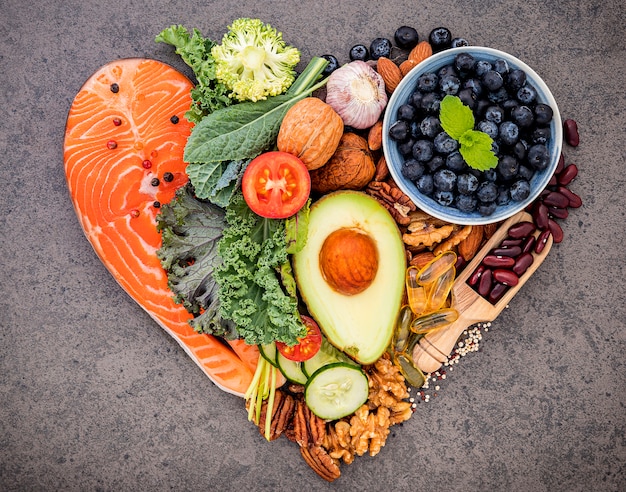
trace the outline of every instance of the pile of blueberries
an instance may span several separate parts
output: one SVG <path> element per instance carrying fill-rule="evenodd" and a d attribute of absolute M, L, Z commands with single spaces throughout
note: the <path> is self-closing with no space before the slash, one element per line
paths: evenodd
<path fill-rule="evenodd" d="M 492 62 L 476 58 L 467 51 L 456 55 L 453 62 L 435 71 L 421 74 L 407 101 L 398 108 L 396 121 L 390 126 L 389 137 L 396 142 L 399 153 L 403 156 L 402 175 L 415 184 L 419 192 L 433 199 L 442 206 L 449 206 L 468 213 L 477 212 L 485 217 L 493 214 L 497 208 L 513 201 L 524 201 L 531 193 L 530 183 L 535 173 L 543 170 L 550 164 L 550 153 L 548 148 L 553 111 L 550 106 L 538 100 L 537 90 L 527 79 L 526 73 L 521 69 L 509 66 L 506 60 L 498 59 Z M 460 154 L 458 142 L 444 132 L 439 121 L 439 104 L 446 95 L 456 96 L 474 112 L 475 129 L 491 136 L 494 142 L 492 149 L 499 161 L 496 167 L 486 171 L 480 171 L 469 167 Z"/>

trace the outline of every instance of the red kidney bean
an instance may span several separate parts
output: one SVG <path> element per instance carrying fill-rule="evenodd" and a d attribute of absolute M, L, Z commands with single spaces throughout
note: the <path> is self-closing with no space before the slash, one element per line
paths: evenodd
<path fill-rule="evenodd" d="M 548 228 L 539 235 L 536 241 L 534 248 L 534 250 L 536 254 L 540 254 L 543 250 L 546 244 L 551 233 L 550 229 Z"/>
<path fill-rule="evenodd" d="M 501 247 L 493 249 L 493 254 L 497 256 L 505 256 L 514 258 L 521 254 L 522 251 L 520 246 L 511 246 L 507 247 Z"/>
<path fill-rule="evenodd" d="M 559 243 L 563 240 L 564 234 L 562 229 L 560 225 L 555 221 L 551 219 L 550 219 L 548 225 L 549 229 L 552 234 L 554 243 Z"/>
<path fill-rule="evenodd" d="M 550 179 L 547 185 L 548 186 L 556 186 L 558 183 L 557 176 L 555 175 L 553 175 Z"/>
<path fill-rule="evenodd" d="M 515 262 L 514 258 L 506 256 L 487 255 L 483 259 L 482 264 L 488 267 L 505 268 L 509 268 L 513 266 Z"/>
<path fill-rule="evenodd" d="M 551 206 L 563 208 L 567 207 L 569 204 L 569 200 L 566 196 L 561 193 L 557 191 L 551 191 L 548 195 L 543 198 L 543 203 L 547 206 Z"/>
<path fill-rule="evenodd" d="M 517 274 L 511 270 L 505 269 L 495 269 L 492 275 L 494 280 L 496 281 L 512 287 L 517 285 L 519 282 L 519 278 Z"/>
<path fill-rule="evenodd" d="M 524 243 L 522 239 L 514 239 L 506 238 L 500 243 L 500 247 L 505 247 L 520 246 Z"/>
<path fill-rule="evenodd" d="M 556 168 L 554 173 L 555 175 L 558 174 L 564 169 L 565 165 L 565 157 L 563 153 L 561 152 Z"/>
<path fill-rule="evenodd" d="M 513 225 L 509 228 L 508 233 L 509 237 L 516 239 L 522 239 L 532 234 L 536 231 L 536 227 L 532 222 L 526 221 L 522 221 Z"/>
<path fill-rule="evenodd" d="M 545 230 L 548 225 L 548 207 L 544 202 L 538 201 L 535 206 L 533 212 L 533 218 L 536 225 L 540 230 Z"/>
<path fill-rule="evenodd" d="M 578 174 L 578 167 L 574 164 L 570 164 L 557 174 L 557 183 L 563 186 L 567 186 Z"/>
<path fill-rule="evenodd" d="M 567 119 L 563 122 L 564 136 L 567 143 L 572 146 L 575 147 L 579 145 L 580 139 L 577 124 L 575 120 L 571 119 Z"/>
<path fill-rule="evenodd" d="M 522 254 L 528 253 L 532 251 L 534 247 L 536 239 L 534 235 L 531 235 L 525 240 L 522 246 Z"/>
<path fill-rule="evenodd" d="M 492 273 L 490 269 L 485 269 L 481 276 L 478 286 L 478 291 L 481 296 L 486 297 L 491 290 L 492 280 Z"/>
<path fill-rule="evenodd" d="M 550 207 L 549 208 L 549 215 L 556 218 L 560 219 L 564 219 L 568 217 L 569 213 L 567 209 L 566 208 Z"/>
<path fill-rule="evenodd" d="M 568 206 L 572 208 L 579 208 L 582 204 L 582 199 L 576 194 L 564 186 L 557 187 L 557 191 L 566 197 L 569 201 Z"/>
<path fill-rule="evenodd" d="M 515 264 L 511 270 L 521 277 L 526 271 L 534 261 L 534 256 L 529 252 L 525 252 L 517 258 Z"/>
<path fill-rule="evenodd" d="M 496 282 L 488 295 L 488 300 L 493 304 L 497 303 L 503 295 L 508 289 L 509 287 L 502 283 Z"/>
<path fill-rule="evenodd" d="M 469 285 L 474 286 L 477 284 L 480 279 L 482 274 L 486 268 L 484 265 L 479 265 L 472 274 L 469 278 L 468 281 Z"/>
<path fill-rule="evenodd" d="M 457 255 L 457 258 L 454 266 L 457 271 L 461 270 L 467 263 L 467 262 L 461 255 Z"/>

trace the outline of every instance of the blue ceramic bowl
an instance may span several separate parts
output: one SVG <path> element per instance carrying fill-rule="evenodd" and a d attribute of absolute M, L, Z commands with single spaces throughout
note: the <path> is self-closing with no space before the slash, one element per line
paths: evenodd
<path fill-rule="evenodd" d="M 484 47 L 467 47 L 449 49 L 431 56 L 412 69 L 402 80 L 390 98 L 385 113 L 383 124 L 383 150 L 391 174 L 399 187 L 423 211 L 433 216 L 451 223 L 466 225 L 476 225 L 497 222 L 512 216 L 525 208 L 537 198 L 547 185 L 558 163 L 562 146 L 563 132 L 560 114 L 555 100 L 547 86 L 534 70 L 518 59 L 502 51 Z M 397 143 L 389 137 L 389 128 L 397 119 L 397 109 L 407 101 L 415 89 L 417 80 L 423 73 L 437 71 L 442 67 L 453 62 L 456 55 L 463 52 L 471 54 L 478 60 L 494 61 L 498 59 L 505 59 L 511 68 L 521 68 L 526 74 L 527 80 L 537 91 L 537 100 L 549 105 L 553 111 L 553 118 L 550 124 L 550 138 L 548 145 L 550 156 L 550 163 L 547 168 L 541 171 L 536 171 L 530 183 L 530 194 L 525 201 L 509 201 L 507 205 L 498 206 L 493 214 L 485 217 L 476 211 L 471 213 L 463 212 L 451 206 L 442 206 L 433 199 L 419 192 L 415 183 L 404 178 L 401 171 L 405 159 L 399 152 Z"/>

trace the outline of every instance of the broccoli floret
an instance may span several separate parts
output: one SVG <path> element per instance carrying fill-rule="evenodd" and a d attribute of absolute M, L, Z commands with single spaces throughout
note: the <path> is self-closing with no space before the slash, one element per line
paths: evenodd
<path fill-rule="evenodd" d="M 234 21 L 223 38 L 221 45 L 213 46 L 211 53 L 215 61 L 217 79 L 232 91 L 231 97 L 240 101 L 256 101 L 281 94 L 289 88 L 295 79 L 296 73 L 294 68 L 300 60 L 300 52 L 297 48 L 285 45 L 280 32 L 258 19 L 241 18 Z"/>

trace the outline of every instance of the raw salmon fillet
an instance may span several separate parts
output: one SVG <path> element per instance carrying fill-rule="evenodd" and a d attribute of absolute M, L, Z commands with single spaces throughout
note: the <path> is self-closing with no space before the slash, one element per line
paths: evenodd
<path fill-rule="evenodd" d="M 195 332 L 187 323 L 191 316 L 182 305 L 175 303 L 167 284 L 167 277 L 155 254 L 162 242 L 154 221 L 160 206 L 172 199 L 177 188 L 187 182 L 183 157 L 184 147 L 192 126 L 183 116 L 191 104 L 190 90 L 193 86 L 185 76 L 170 66 L 155 60 L 134 58 L 115 61 L 105 65 L 89 78 L 75 98 L 68 114 L 64 146 L 64 164 L 70 195 L 79 220 L 89 241 L 102 262 L 126 292 L 164 329 L 175 339 L 213 382 L 224 391 L 243 396 L 252 379 L 258 354 L 256 346 L 247 348 L 245 362 L 229 346 L 212 336 Z"/>

